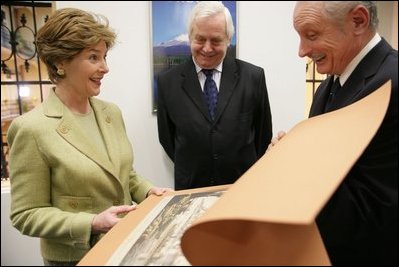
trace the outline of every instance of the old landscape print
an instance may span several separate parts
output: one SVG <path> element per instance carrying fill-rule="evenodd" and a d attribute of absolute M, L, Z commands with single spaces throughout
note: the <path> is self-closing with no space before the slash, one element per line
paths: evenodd
<path fill-rule="evenodd" d="M 132 265 L 149 266 L 186 266 L 190 265 L 182 253 L 180 246 L 180 240 L 184 232 L 192 223 L 197 218 L 207 210 L 221 196 L 224 191 L 214 191 L 163 197 L 165 198 L 151 211 L 118 248 L 107 263 L 107 265 L 132 266 Z"/>

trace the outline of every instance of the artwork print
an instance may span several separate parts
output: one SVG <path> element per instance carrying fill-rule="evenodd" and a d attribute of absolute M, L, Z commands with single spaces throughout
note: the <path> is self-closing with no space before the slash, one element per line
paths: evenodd
<path fill-rule="evenodd" d="M 182 253 L 180 246 L 180 240 L 184 232 L 192 223 L 196 219 L 214 204 L 225 191 L 215 191 L 213 192 L 204 192 L 164 197 L 157 205 L 126 238 L 122 244 L 118 247 L 106 265 L 111 266 L 189 266 L 189 263 Z"/>

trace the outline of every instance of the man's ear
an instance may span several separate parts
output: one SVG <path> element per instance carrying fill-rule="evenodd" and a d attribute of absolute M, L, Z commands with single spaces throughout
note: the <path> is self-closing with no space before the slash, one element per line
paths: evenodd
<path fill-rule="evenodd" d="M 350 15 L 351 23 L 353 31 L 356 35 L 360 35 L 364 33 L 364 32 L 368 30 L 370 22 L 370 16 L 369 12 L 366 7 L 362 5 L 358 5 L 350 11 Z"/>

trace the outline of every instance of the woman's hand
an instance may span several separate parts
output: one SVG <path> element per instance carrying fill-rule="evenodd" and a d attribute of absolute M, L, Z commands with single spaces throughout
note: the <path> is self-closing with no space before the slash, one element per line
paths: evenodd
<path fill-rule="evenodd" d="M 151 195 L 161 196 L 162 195 L 167 192 L 169 192 L 174 191 L 170 188 L 164 188 L 154 187 L 150 189 L 147 194 L 147 197 Z"/>
<path fill-rule="evenodd" d="M 137 205 L 123 205 L 119 206 L 113 206 L 95 216 L 92 222 L 92 233 L 96 234 L 99 233 L 105 233 L 109 231 L 113 226 L 121 220 L 122 219 L 118 217 L 118 215 L 127 213 L 131 211 L 136 209 Z"/>

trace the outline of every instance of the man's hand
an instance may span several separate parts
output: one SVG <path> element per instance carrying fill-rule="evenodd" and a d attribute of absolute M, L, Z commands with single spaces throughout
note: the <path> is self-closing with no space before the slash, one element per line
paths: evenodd
<path fill-rule="evenodd" d="M 280 141 L 286 134 L 287 133 L 283 131 L 279 131 L 276 137 L 272 138 L 271 142 L 268 147 L 266 152 L 270 151 L 270 149 Z"/>

